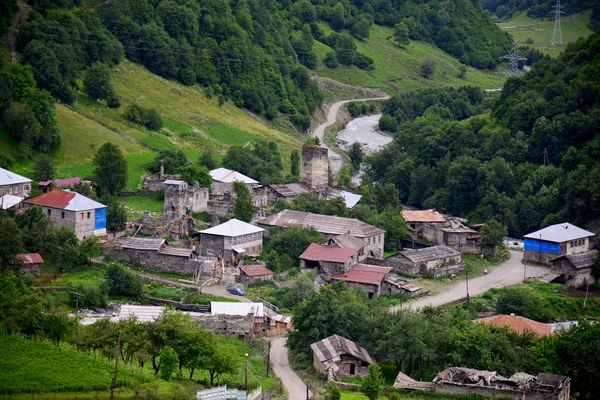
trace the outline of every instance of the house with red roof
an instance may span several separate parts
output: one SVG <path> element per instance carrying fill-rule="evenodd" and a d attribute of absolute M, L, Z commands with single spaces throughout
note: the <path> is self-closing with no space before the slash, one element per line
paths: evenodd
<path fill-rule="evenodd" d="M 38 182 L 38 189 L 44 192 L 48 191 L 55 188 L 74 188 L 74 186 L 82 182 L 91 188 L 93 183 L 90 181 L 84 181 L 79 177 L 73 177 L 73 178 L 42 181 Z"/>
<path fill-rule="evenodd" d="M 240 272 L 240 281 L 245 284 L 250 284 L 266 280 L 273 280 L 274 276 L 274 273 L 263 265 L 259 264 L 251 265 L 243 264 L 239 266 Z"/>
<path fill-rule="evenodd" d="M 41 273 L 41 266 L 44 262 L 40 254 L 36 253 L 25 253 L 21 254 L 17 254 L 16 257 L 18 261 L 22 262 L 21 271 L 24 276 L 28 276 L 39 277 Z"/>
<path fill-rule="evenodd" d="M 91 199 L 78 193 L 67 190 L 61 190 L 55 189 L 38 196 L 24 201 L 24 209 L 38 205 L 52 222 L 57 229 L 64 225 L 73 230 L 79 239 L 89 236 L 101 236 L 106 234 L 106 212 L 107 206 Z"/>
<path fill-rule="evenodd" d="M 300 269 L 311 269 L 316 270 L 318 276 L 330 283 L 332 275 L 346 272 L 355 264 L 359 262 L 358 257 L 359 249 L 353 248 L 342 248 L 312 243 L 300 256 Z"/>
<path fill-rule="evenodd" d="M 502 327 L 506 327 L 510 330 L 520 335 L 527 334 L 532 334 L 538 337 L 550 336 L 552 333 L 552 326 L 532 320 L 521 316 L 516 316 L 513 312 L 509 315 L 497 315 L 490 317 L 482 318 L 473 320 L 474 323 L 481 323 L 487 325 Z"/>
<path fill-rule="evenodd" d="M 369 299 L 379 295 L 384 284 L 386 277 L 391 270 L 391 268 L 375 266 L 363 264 L 356 264 L 344 273 L 336 274 L 331 277 L 332 281 L 343 281 L 349 286 L 347 287 L 360 286 L 367 292 Z"/>

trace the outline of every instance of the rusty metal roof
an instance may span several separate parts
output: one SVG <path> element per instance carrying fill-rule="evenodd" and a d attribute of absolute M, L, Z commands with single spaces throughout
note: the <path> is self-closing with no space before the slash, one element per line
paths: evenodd
<path fill-rule="evenodd" d="M 407 210 L 405 208 L 402 212 L 402 216 L 407 223 L 423 223 L 427 222 L 432 223 L 444 223 L 446 220 L 440 213 L 435 210 L 431 209 L 425 210 Z"/>
<path fill-rule="evenodd" d="M 357 264 L 346 272 L 341 274 L 332 275 L 332 279 L 360 283 L 378 285 L 384 280 L 386 275 L 391 271 L 391 268 L 374 266 L 361 264 Z"/>
<path fill-rule="evenodd" d="M 17 254 L 16 257 L 21 260 L 24 264 L 36 264 L 43 263 L 44 261 L 40 255 L 41 254 L 35 253 L 24 253 L 22 254 Z"/>
<path fill-rule="evenodd" d="M 375 363 L 375 361 L 364 348 L 361 347 L 356 343 L 350 340 L 335 334 L 312 344 L 311 347 L 317 357 L 322 363 L 327 364 L 331 362 L 339 362 L 342 355 L 349 355 L 370 364 Z"/>
<path fill-rule="evenodd" d="M 273 272 L 264 266 L 259 264 L 255 265 L 251 265 L 245 264 L 240 266 L 240 270 L 246 275 L 250 277 L 259 276 L 269 275 L 273 275 Z"/>
<path fill-rule="evenodd" d="M 76 195 L 75 192 L 70 192 L 59 190 L 53 190 L 38 196 L 24 201 L 28 203 L 47 207 L 65 209 Z"/>
<path fill-rule="evenodd" d="M 312 261 L 318 261 L 333 262 L 344 263 L 354 255 L 359 250 L 354 248 L 340 248 L 312 243 L 300 256 L 301 259 Z"/>
<path fill-rule="evenodd" d="M 552 335 L 552 327 L 548 325 L 529 319 L 512 314 L 510 315 L 498 315 L 490 317 L 477 319 L 472 322 L 503 327 L 507 327 L 511 330 L 519 334 L 523 334 L 530 332 L 539 337 Z"/>

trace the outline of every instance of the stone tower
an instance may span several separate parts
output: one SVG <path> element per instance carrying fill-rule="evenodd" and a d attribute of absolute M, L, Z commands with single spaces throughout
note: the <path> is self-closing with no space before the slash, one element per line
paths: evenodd
<path fill-rule="evenodd" d="M 316 145 L 306 144 L 302 148 L 302 159 L 300 172 L 299 183 L 303 184 L 310 190 L 325 190 L 328 186 L 328 149 Z"/>
<path fill-rule="evenodd" d="M 164 183 L 164 212 L 163 217 L 167 220 L 173 221 L 181 219 L 186 213 L 188 196 L 187 195 L 188 185 L 185 181 L 177 180 L 166 180 Z"/>

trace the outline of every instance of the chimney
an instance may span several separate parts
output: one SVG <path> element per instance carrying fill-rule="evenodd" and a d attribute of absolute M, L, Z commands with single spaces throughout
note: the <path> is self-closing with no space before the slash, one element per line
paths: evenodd
<path fill-rule="evenodd" d="M 159 179 L 164 179 L 164 160 L 161 159 L 160 162 L 160 168 Z"/>

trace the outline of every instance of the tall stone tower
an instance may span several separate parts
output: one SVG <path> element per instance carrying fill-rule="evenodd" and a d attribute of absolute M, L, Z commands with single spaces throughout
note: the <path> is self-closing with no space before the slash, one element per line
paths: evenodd
<path fill-rule="evenodd" d="M 182 217 L 186 215 L 187 202 L 188 198 L 187 194 L 188 186 L 187 182 L 179 180 L 166 180 L 164 183 L 164 210 L 163 217 L 167 220 L 173 221 L 181 219 Z"/>
<path fill-rule="evenodd" d="M 302 159 L 300 172 L 299 183 L 306 185 L 309 190 L 326 190 L 328 186 L 328 150 L 317 145 L 305 144 L 302 148 Z"/>

